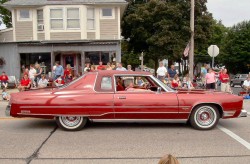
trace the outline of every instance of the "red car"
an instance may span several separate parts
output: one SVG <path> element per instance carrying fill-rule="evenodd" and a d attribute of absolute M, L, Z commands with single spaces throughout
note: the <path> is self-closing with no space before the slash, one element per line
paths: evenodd
<path fill-rule="evenodd" d="M 214 128 L 217 124 L 220 118 L 227 119 L 225 118 L 247 117 L 247 112 L 242 109 L 243 105 L 243 98 L 232 94 L 219 92 L 200 90 L 183 90 L 175 91 L 171 89 L 148 72 L 114 71 L 104 71 L 90 72 L 63 86 L 52 89 L 47 89 L 23 92 L 12 94 L 10 102 L 6 110 L 6 114 L 15 117 L 30 117 L 51 119 L 55 119 L 60 128 L 71 131 L 81 129 L 86 125 L 87 121 L 98 122 L 179 122 L 190 123 L 194 128 L 199 129 L 206 130 Z M 119 84 L 119 91 L 116 90 Z"/>

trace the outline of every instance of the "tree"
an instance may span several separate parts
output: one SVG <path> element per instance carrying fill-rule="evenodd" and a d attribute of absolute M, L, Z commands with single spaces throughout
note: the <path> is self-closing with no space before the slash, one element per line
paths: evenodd
<path fill-rule="evenodd" d="M 250 21 L 244 21 L 240 23 L 239 23 L 231 28 L 229 29 L 224 41 L 223 52 L 224 53 L 220 55 L 220 61 L 224 64 L 225 64 L 231 73 L 248 73 L 250 70 L 250 42 L 249 37 L 250 39 Z"/>
<path fill-rule="evenodd" d="M 5 24 L 7 28 L 13 27 L 12 26 L 12 21 L 11 12 L 3 7 L 1 5 L 0 7 L 0 16 L 1 18 L 0 25 Z M 2 4 L 8 1 L 9 0 L 0 0 L 0 4 Z"/>
<path fill-rule="evenodd" d="M 190 21 L 190 2 L 185 0 L 151 0 L 146 3 L 141 3 L 137 4 L 132 1 L 129 5 L 127 10 L 123 18 L 122 25 L 122 35 L 126 38 L 131 38 L 128 47 L 128 51 L 132 51 L 136 53 L 139 53 L 143 51 L 146 52 L 145 58 L 146 60 L 153 59 L 155 63 L 155 70 L 158 65 L 158 61 L 167 58 L 171 61 L 176 61 L 181 59 L 183 51 L 190 37 L 190 27 L 189 29 Z M 198 52 L 205 47 L 210 36 L 211 36 L 209 28 L 211 24 L 212 18 L 211 14 L 206 11 L 206 0 L 197 0 L 196 3 L 196 27 L 195 25 L 196 31 L 195 40 L 200 43 L 196 45 L 196 52 Z"/>

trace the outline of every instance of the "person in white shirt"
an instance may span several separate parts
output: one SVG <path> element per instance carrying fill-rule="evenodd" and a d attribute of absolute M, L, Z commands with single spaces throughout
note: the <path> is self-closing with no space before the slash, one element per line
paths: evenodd
<path fill-rule="evenodd" d="M 165 79 L 167 72 L 166 66 L 165 68 L 162 61 L 161 63 L 160 61 L 159 66 L 159 68 L 157 70 L 157 78 L 162 81 Z"/>
<path fill-rule="evenodd" d="M 30 67 L 29 74 L 29 78 L 31 81 L 32 87 L 36 87 L 35 80 L 35 74 L 37 73 L 36 69 L 35 69 L 33 64 L 31 64 Z"/>
<path fill-rule="evenodd" d="M 45 79 L 45 75 L 41 75 L 41 78 L 38 83 L 38 88 L 43 88 L 47 87 L 48 83 L 48 81 L 49 80 Z"/>
<path fill-rule="evenodd" d="M 116 70 L 121 71 L 127 71 L 127 69 L 122 66 L 122 63 L 118 63 L 117 65 L 118 65 L 116 69 Z"/>
<path fill-rule="evenodd" d="M 245 80 L 243 84 L 243 88 L 248 92 L 250 92 L 250 74 L 249 74 L 247 79 Z"/>

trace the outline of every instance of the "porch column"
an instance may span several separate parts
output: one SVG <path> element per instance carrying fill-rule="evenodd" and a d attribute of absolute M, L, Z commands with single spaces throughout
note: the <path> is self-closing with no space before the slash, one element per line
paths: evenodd
<path fill-rule="evenodd" d="M 121 42 L 117 42 L 116 51 L 116 62 L 121 62 Z"/>
<path fill-rule="evenodd" d="M 81 66 L 82 75 L 84 73 L 85 63 L 85 52 L 83 50 L 81 53 L 81 64 L 82 68 Z"/>
<path fill-rule="evenodd" d="M 51 74 L 48 76 L 53 77 L 54 77 L 53 71 L 53 67 L 55 62 L 55 56 L 53 50 L 51 53 Z"/>

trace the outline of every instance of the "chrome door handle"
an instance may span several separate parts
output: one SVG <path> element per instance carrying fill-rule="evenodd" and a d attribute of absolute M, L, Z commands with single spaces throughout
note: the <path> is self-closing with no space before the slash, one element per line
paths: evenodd
<path fill-rule="evenodd" d="M 126 96 L 118 96 L 119 99 L 126 99 Z"/>

